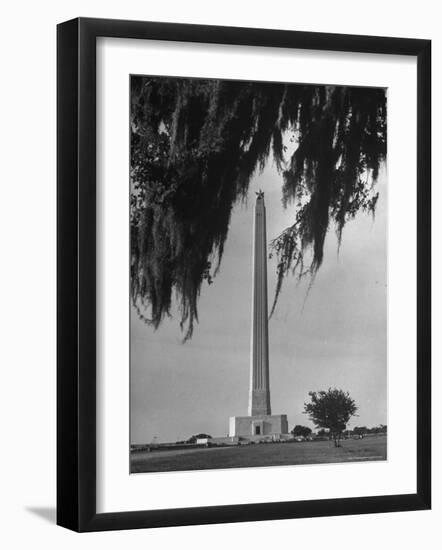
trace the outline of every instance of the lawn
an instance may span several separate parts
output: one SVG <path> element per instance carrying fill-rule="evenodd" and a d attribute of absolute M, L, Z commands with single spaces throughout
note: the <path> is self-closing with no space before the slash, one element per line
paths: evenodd
<path fill-rule="evenodd" d="M 356 462 L 376 460 L 386 460 L 387 454 L 387 436 L 376 436 L 358 440 L 343 440 L 341 448 L 335 448 L 332 441 L 276 443 L 201 449 L 157 451 L 150 452 L 131 452 L 131 473 L 148 472 L 181 471 L 209 469 L 293 465 L 328 463 Z"/>

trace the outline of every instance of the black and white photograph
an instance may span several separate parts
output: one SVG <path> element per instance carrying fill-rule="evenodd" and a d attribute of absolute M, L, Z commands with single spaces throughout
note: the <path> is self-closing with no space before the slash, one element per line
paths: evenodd
<path fill-rule="evenodd" d="M 433 549 L 441 537 L 442 387 L 442 312 L 442 214 L 441 106 L 442 58 L 440 4 L 430 0 L 400 4 L 378 0 L 358 4 L 351 0 L 292 2 L 173 0 L 158 2 L 86 0 L 23 2 L 4 3 L 2 39 L 2 174 L 1 365 L 3 369 L 0 546 L 5 549 L 86 550 L 107 549 L 274 550 L 294 545 L 311 550 Z"/>
<path fill-rule="evenodd" d="M 130 203 L 130 473 L 141 473 L 387 461 L 388 421 L 387 382 L 387 232 L 388 188 L 387 165 L 387 88 L 306 83 L 224 80 L 131 74 L 130 81 L 130 169 L 128 188 Z"/>

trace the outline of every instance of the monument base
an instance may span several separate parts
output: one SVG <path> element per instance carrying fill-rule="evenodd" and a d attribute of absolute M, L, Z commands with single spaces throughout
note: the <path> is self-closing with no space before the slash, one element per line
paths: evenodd
<path fill-rule="evenodd" d="M 288 434 L 288 426 L 287 415 L 255 415 L 251 416 L 238 416 L 230 417 L 229 426 L 229 437 L 241 437 L 251 439 L 270 438 L 284 434 Z"/>

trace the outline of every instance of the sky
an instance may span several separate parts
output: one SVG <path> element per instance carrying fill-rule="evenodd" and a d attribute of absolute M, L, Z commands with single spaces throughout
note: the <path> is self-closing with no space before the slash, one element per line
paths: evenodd
<path fill-rule="evenodd" d="M 227 436 L 230 416 L 247 415 L 250 355 L 253 212 L 256 190 L 264 190 L 267 216 L 267 242 L 279 235 L 294 220 L 294 206 L 282 207 L 281 179 L 271 157 L 263 172 L 255 175 L 250 184 L 246 204 L 237 204 L 233 211 L 220 271 L 211 285 L 203 284 L 199 304 L 199 323 L 195 327 L 192 339 L 183 344 L 178 315 L 164 321 L 156 331 L 139 320 L 135 311 L 131 309 L 131 337 L 130 395 L 131 443 L 165 442 L 186 439 L 196 433 L 207 433 L 213 436 Z M 387 208 L 386 175 L 383 169 L 376 185 L 380 194 L 375 217 L 361 212 L 345 226 L 339 254 L 335 230 L 331 225 L 326 239 L 323 262 L 309 290 L 309 279 L 298 282 L 292 276 L 285 280 L 275 313 L 269 322 L 270 387 L 272 414 L 287 414 L 290 431 L 296 423 L 315 428 L 303 411 L 309 392 L 335 387 L 348 391 L 358 406 L 358 415 L 347 426 L 387 424 Z M 268 259 L 269 311 L 276 284 L 276 258 Z"/>

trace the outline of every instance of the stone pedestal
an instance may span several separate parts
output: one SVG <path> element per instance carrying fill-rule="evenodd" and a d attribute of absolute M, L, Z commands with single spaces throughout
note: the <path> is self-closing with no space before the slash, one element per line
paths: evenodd
<path fill-rule="evenodd" d="M 288 424 L 286 415 L 255 415 L 251 416 L 236 416 L 230 417 L 229 428 L 229 437 L 240 437 L 253 440 L 254 439 L 264 439 L 269 436 L 277 436 L 288 433 Z"/>

